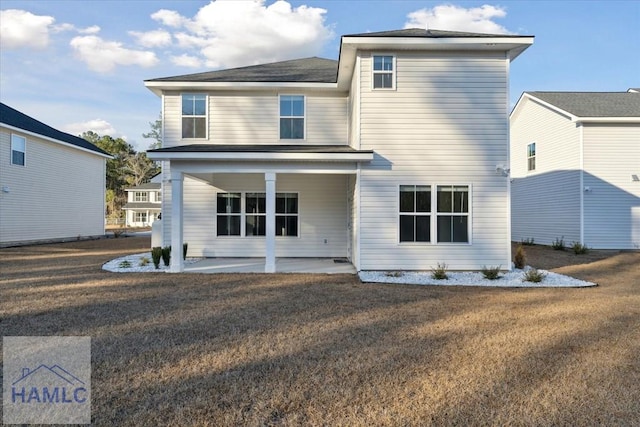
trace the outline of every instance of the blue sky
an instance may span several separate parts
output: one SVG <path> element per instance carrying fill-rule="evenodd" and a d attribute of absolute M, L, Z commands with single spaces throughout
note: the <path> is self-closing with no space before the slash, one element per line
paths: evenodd
<path fill-rule="evenodd" d="M 143 139 L 141 134 L 149 131 L 149 123 L 159 116 L 161 100 L 144 87 L 142 80 L 310 56 L 338 59 L 340 35 L 427 25 L 431 29 L 535 35 L 535 43 L 511 65 L 511 104 L 515 103 L 523 91 L 543 90 L 560 91 L 622 91 L 640 85 L 640 0 L 608 1 L 404 1 L 400 0 L 360 1 L 327 0 L 323 1 L 143 1 L 3 0 L 0 4 L 0 101 L 59 129 L 77 135 L 87 130 L 124 138 L 142 151 L 153 141 Z"/>

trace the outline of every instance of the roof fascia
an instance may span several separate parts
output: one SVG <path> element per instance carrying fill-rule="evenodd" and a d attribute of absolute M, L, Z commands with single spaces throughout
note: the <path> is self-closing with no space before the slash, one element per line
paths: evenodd
<path fill-rule="evenodd" d="M 191 91 L 202 90 L 244 90 L 285 89 L 301 89 L 321 91 L 336 91 L 338 87 L 337 83 L 303 82 L 195 82 L 173 81 L 169 82 L 165 81 L 144 81 L 146 87 L 158 96 L 161 96 L 163 91 L 172 91 L 187 90 Z"/>
<path fill-rule="evenodd" d="M 537 103 L 542 105 L 558 113 L 567 117 L 573 122 L 578 122 L 579 117 L 569 112 L 541 99 L 530 94 L 525 92 L 523 95 Z"/>
<path fill-rule="evenodd" d="M 231 161 L 235 160 L 242 161 L 316 161 L 352 162 L 354 161 L 361 162 L 368 162 L 373 160 L 373 151 L 365 151 L 367 152 L 343 153 L 267 153 L 225 152 L 147 152 L 147 156 L 152 160 L 208 160 Z"/>
<path fill-rule="evenodd" d="M 640 117 L 576 117 L 572 122 L 581 123 L 640 123 Z"/>
<path fill-rule="evenodd" d="M 0 127 L 6 128 L 10 130 L 17 131 L 23 133 L 42 139 L 58 144 L 82 151 L 109 159 L 113 159 L 113 156 L 104 154 L 88 149 L 68 143 L 63 141 L 40 134 L 35 132 L 30 131 L 20 128 L 4 123 L 0 123 Z"/>

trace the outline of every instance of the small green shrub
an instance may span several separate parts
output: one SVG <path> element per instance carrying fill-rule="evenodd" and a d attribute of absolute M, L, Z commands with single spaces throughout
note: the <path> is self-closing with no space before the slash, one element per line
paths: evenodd
<path fill-rule="evenodd" d="M 153 247 L 151 253 L 153 262 L 156 269 L 159 269 L 160 261 L 162 257 L 162 248 L 160 247 Z"/>
<path fill-rule="evenodd" d="M 131 262 L 127 260 L 122 260 L 118 265 L 119 268 L 131 268 L 132 266 Z"/>
<path fill-rule="evenodd" d="M 521 244 L 525 246 L 530 246 L 534 245 L 534 238 L 525 238 L 521 240 Z"/>
<path fill-rule="evenodd" d="M 588 247 L 578 242 L 573 242 L 572 247 L 573 252 L 577 255 L 585 254 L 588 253 Z"/>
<path fill-rule="evenodd" d="M 162 256 L 163 262 L 165 266 L 169 266 L 170 262 L 171 254 L 171 246 L 166 246 L 162 248 Z"/>
<path fill-rule="evenodd" d="M 563 239 L 564 235 L 562 238 L 557 238 L 552 242 L 551 247 L 555 250 L 565 251 L 566 247 Z"/>
<path fill-rule="evenodd" d="M 149 258 L 142 256 L 139 261 L 139 266 L 145 266 L 149 264 L 150 262 Z"/>
<path fill-rule="evenodd" d="M 481 270 L 482 273 L 485 278 L 489 280 L 495 280 L 500 278 L 500 266 L 492 267 L 488 267 L 484 266 Z"/>
<path fill-rule="evenodd" d="M 523 276 L 522 280 L 530 282 L 537 283 L 541 282 L 546 276 L 546 274 L 537 270 L 538 269 L 532 268 L 528 270 L 527 270 Z"/>
<path fill-rule="evenodd" d="M 188 247 L 188 243 L 184 242 L 186 243 L 183 243 L 183 260 L 186 260 Z"/>
<path fill-rule="evenodd" d="M 404 274 L 400 271 L 388 271 L 390 272 L 386 272 L 385 275 L 387 277 L 402 277 L 403 275 Z"/>
<path fill-rule="evenodd" d="M 526 261 L 526 257 L 525 252 L 522 245 L 518 245 L 516 252 L 514 256 L 514 264 L 517 269 L 523 269 L 525 266 Z"/>
<path fill-rule="evenodd" d="M 436 268 L 432 268 L 432 278 L 436 279 L 437 280 L 444 280 L 448 279 L 447 270 L 447 265 L 444 263 L 438 263 Z"/>

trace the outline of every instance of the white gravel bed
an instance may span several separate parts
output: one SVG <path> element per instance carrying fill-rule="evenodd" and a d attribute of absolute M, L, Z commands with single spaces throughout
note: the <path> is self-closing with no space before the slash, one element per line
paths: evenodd
<path fill-rule="evenodd" d="M 134 254 L 114 259 L 106 263 L 102 267 L 102 269 L 112 272 L 124 273 L 139 272 L 168 272 L 169 267 L 165 266 L 162 260 L 160 260 L 160 264 L 158 269 L 156 269 L 152 261 L 151 252 L 146 252 L 144 253 Z M 194 263 L 200 260 L 200 258 L 186 258 L 183 263 L 186 265 Z M 149 260 L 148 264 L 144 265 L 141 265 L 142 259 L 145 258 Z M 125 261 L 129 263 L 131 267 L 121 266 Z"/>
<path fill-rule="evenodd" d="M 584 287 L 597 286 L 597 284 L 581 280 L 564 275 L 543 270 L 537 270 L 545 275 L 544 279 L 538 283 L 523 281 L 523 274 L 530 268 L 526 266 L 524 270 L 516 269 L 501 275 L 499 279 L 493 280 L 488 280 L 479 272 L 447 272 L 448 279 L 440 280 L 434 279 L 431 272 L 408 272 L 386 271 L 363 271 L 358 274 L 362 282 L 375 283 L 382 283 L 428 285 L 461 286 L 511 287 L 529 287 L 534 288 L 557 287 Z"/>

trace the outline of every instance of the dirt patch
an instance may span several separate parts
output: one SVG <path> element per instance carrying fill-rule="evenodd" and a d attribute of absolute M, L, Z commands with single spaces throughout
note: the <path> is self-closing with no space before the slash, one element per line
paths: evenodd
<path fill-rule="evenodd" d="M 0 327 L 3 335 L 87 335 L 92 337 L 92 416 L 95 425 L 615 425 L 640 425 L 640 253 L 634 252 L 604 254 L 593 259 L 557 253 L 543 247 L 526 247 L 529 264 L 597 282 L 600 287 L 581 289 L 503 289 L 361 284 L 354 275 L 256 274 L 159 274 L 111 273 L 101 270 L 102 263 L 125 254 L 148 250 L 149 238 L 124 238 L 0 249 Z"/>

